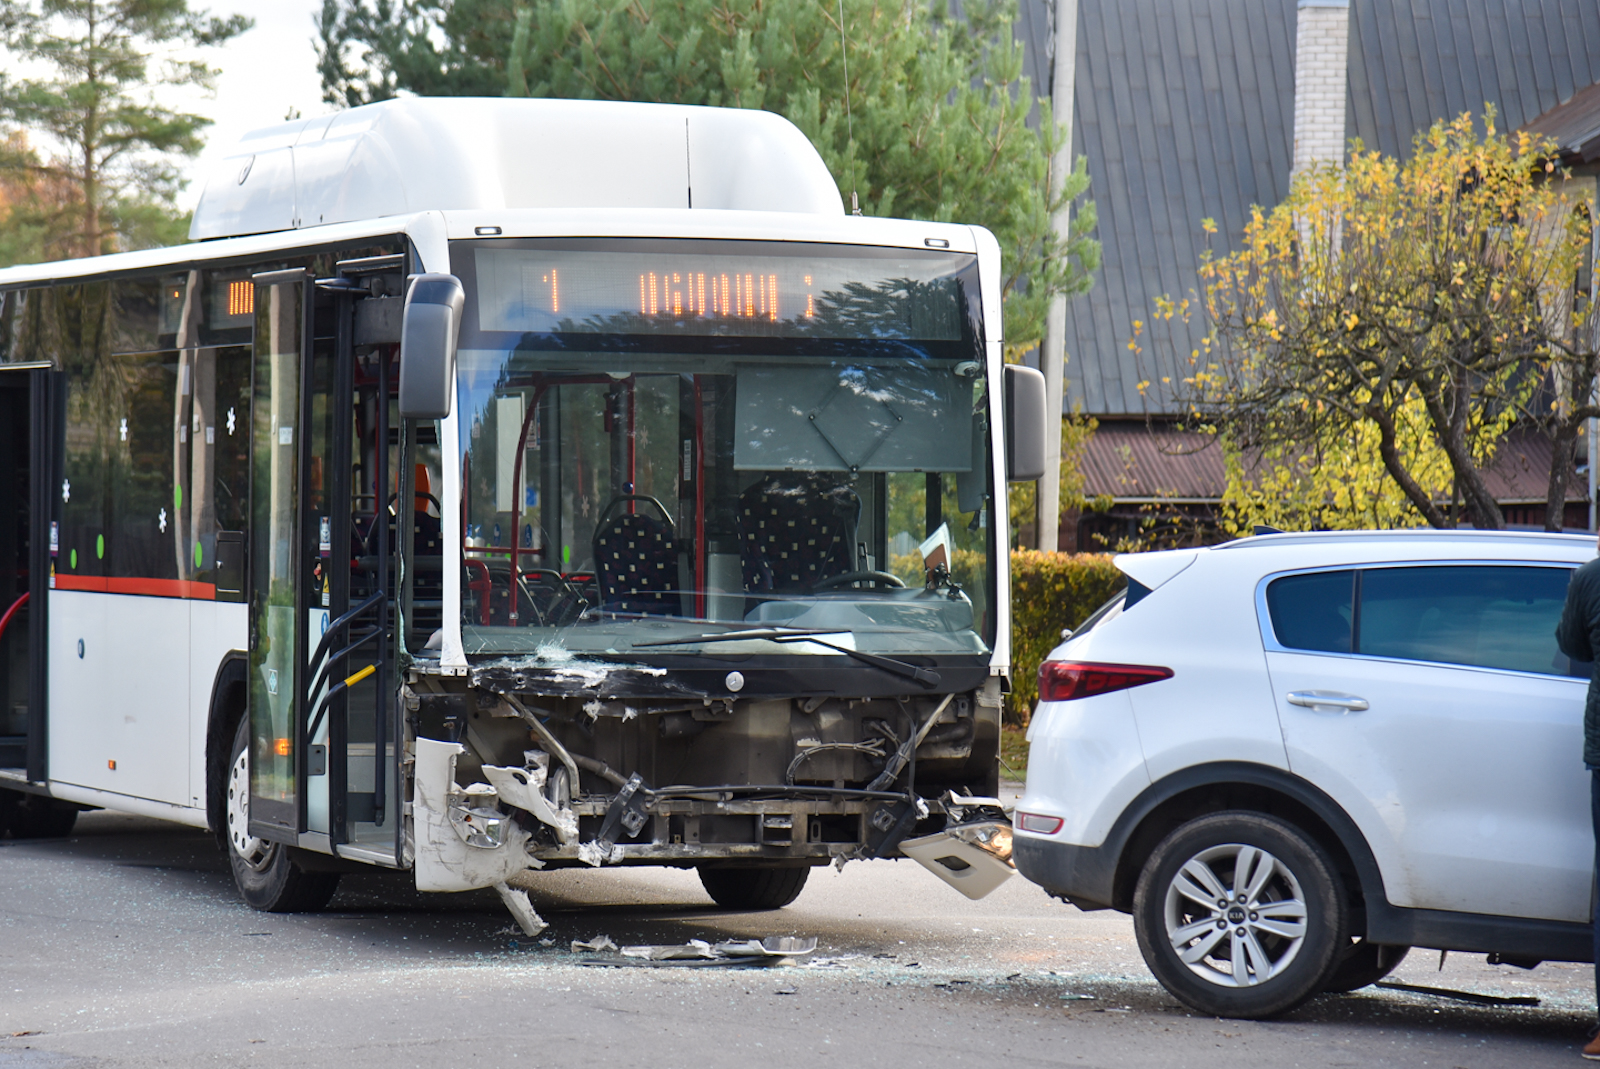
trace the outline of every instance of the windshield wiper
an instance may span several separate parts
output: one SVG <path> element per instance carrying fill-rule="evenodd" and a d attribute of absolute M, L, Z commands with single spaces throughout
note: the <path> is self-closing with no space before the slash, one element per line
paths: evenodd
<path fill-rule="evenodd" d="M 931 688 L 939 685 L 941 678 L 937 672 L 894 659 L 864 652 L 821 640 L 818 636 L 846 634 L 848 629 L 814 629 L 749 628 L 671 640 L 656 640 L 631 644 L 634 648 L 697 644 L 744 640 L 762 640 L 780 643 L 804 641 L 841 653 L 878 668 L 917 682 L 926 687 Z"/>

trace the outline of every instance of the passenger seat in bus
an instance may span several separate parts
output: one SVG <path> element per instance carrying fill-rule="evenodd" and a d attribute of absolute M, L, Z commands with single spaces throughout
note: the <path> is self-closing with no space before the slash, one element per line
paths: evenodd
<path fill-rule="evenodd" d="M 592 542 L 601 611 L 675 616 L 682 612 L 678 571 L 678 554 L 672 517 L 658 500 L 648 495 L 626 494 L 614 498 L 599 516 Z M 659 518 L 643 512 L 620 511 L 625 505 L 637 502 L 649 503 L 659 514 Z"/>
<path fill-rule="evenodd" d="M 853 488 L 838 479 L 822 475 L 771 474 L 745 490 L 739 498 L 739 520 L 743 578 L 747 593 L 810 593 L 816 584 L 831 576 L 851 572 L 855 567 L 853 552 L 861 509 L 861 500 Z"/>

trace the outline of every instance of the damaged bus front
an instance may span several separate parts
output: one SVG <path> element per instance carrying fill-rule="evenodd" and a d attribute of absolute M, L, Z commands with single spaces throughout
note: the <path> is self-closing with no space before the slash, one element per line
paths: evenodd
<path fill-rule="evenodd" d="M 900 842 L 976 814 L 995 791 L 1008 625 L 1005 478 L 1036 477 L 1042 398 L 1039 375 L 999 363 L 997 250 L 981 231 L 974 251 L 957 251 L 916 223 L 898 244 L 692 239 L 475 238 L 451 243 L 451 275 L 413 284 L 400 363 L 400 415 L 440 417 L 411 460 L 441 498 L 415 493 L 415 538 L 399 548 L 411 577 L 406 635 L 416 636 L 402 690 L 417 887 L 428 891 L 500 886 L 515 912 L 526 913 L 504 882 L 527 868 L 646 864 L 696 867 L 709 894 L 727 908 L 775 908 L 795 899 L 813 865 L 897 855 Z"/>

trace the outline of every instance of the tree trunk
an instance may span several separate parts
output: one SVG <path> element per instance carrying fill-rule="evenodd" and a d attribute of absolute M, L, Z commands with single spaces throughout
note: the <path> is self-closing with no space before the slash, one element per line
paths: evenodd
<path fill-rule="evenodd" d="M 1447 529 L 1450 525 L 1448 518 L 1406 469 L 1397 449 L 1395 427 L 1391 414 L 1374 404 L 1368 408 L 1368 414 L 1380 431 L 1380 453 L 1386 469 L 1409 499 L 1418 509 L 1431 526 L 1437 529 Z"/>
<path fill-rule="evenodd" d="M 1500 530 L 1505 526 L 1504 516 L 1489 490 L 1466 442 L 1465 420 L 1452 419 L 1438 391 L 1423 387 L 1421 391 L 1433 429 L 1450 462 L 1472 523 L 1477 529 Z M 1456 405 L 1458 411 L 1464 406 Z"/>
<path fill-rule="evenodd" d="M 100 197 L 99 170 L 96 152 L 99 146 L 98 99 L 93 99 L 86 113 L 80 148 L 83 154 L 82 187 L 84 199 L 84 234 L 80 256 L 95 256 L 109 250 L 103 249 L 100 221 Z M 98 69 L 95 58 L 100 43 L 97 33 L 98 13 L 95 0 L 86 5 L 87 33 L 87 49 L 86 82 L 92 86 L 97 85 Z"/>
<path fill-rule="evenodd" d="M 1557 532 L 1563 529 L 1567 486 L 1575 444 L 1590 405 L 1595 383 L 1596 354 L 1591 353 L 1580 362 L 1575 361 L 1567 366 L 1566 398 L 1562 398 L 1562 416 L 1551 439 L 1552 451 L 1547 489 L 1545 527 L 1547 531 Z M 1558 384 L 1562 376 L 1557 375 Z"/>
<path fill-rule="evenodd" d="M 1551 439 L 1552 451 L 1547 490 L 1545 518 L 1545 531 L 1556 532 L 1563 530 L 1567 486 L 1573 452 L 1581 420 L 1569 417 L 1560 421 Z"/>

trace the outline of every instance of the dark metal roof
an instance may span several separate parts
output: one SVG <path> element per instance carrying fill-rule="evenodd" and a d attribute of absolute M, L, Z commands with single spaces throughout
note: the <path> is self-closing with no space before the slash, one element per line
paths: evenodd
<path fill-rule="evenodd" d="M 1095 415 L 1169 412 L 1173 405 L 1161 379 L 1176 376 L 1176 359 L 1193 348 L 1200 329 L 1146 340 L 1139 358 L 1127 348 L 1135 319 L 1149 323 L 1156 295 L 1187 296 L 1199 289 L 1195 268 L 1206 243 L 1200 220 L 1213 217 L 1219 229 L 1214 246 L 1221 253 L 1241 233 L 1252 205 L 1273 206 L 1286 194 L 1291 163 L 1296 0 L 1079 0 L 1073 153 L 1087 155 L 1104 257 L 1092 291 L 1068 304 L 1066 402 Z M 1496 106 L 1504 130 L 1527 124 L 1600 79 L 1600 5 L 1591 0 L 1352 0 L 1346 135 L 1392 155 L 1407 152 L 1415 134 L 1439 119 Z M 1015 32 L 1023 39 L 1036 94 L 1049 93 L 1047 0 L 1024 0 Z"/>
<path fill-rule="evenodd" d="M 1183 298 L 1198 287 L 1194 268 L 1207 241 L 1200 221 L 1212 217 L 1225 235 L 1242 231 L 1251 203 L 1274 204 L 1286 193 L 1291 157 L 1295 0 L 1080 0 L 1073 153 L 1087 155 L 1104 263 L 1089 294 L 1068 303 L 1066 340 L 1066 399 L 1092 413 L 1139 413 L 1165 410 L 1161 378 L 1176 375 L 1174 352 L 1151 344 L 1139 360 L 1127 347 L 1135 319 L 1149 322 L 1153 298 L 1164 293 Z M 1137 387 L 1145 379 L 1152 384 L 1146 396 Z"/>
<path fill-rule="evenodd" d="M 1389 155 L 1407 155 L 1414 136 L 1439 119 L 1454 118 L 1465 112 L 1480 116 L 1487 102 L 1497 109 L 1501 131 L 1520 128 L 1600 80 L 1600 5 L 1591 0 L 1352 0 L 1346 137 L 1360 137 L 1367 146 Z"/>

